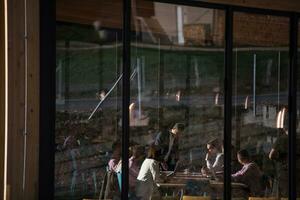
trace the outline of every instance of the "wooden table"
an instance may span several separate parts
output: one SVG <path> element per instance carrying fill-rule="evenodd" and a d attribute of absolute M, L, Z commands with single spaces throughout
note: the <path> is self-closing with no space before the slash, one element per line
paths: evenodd
<path fill-rule="evenodd" d="M 170 183 L 157 183 L 157 185 L 162 193 L 165 193 L 161 195 L 165 196 L 169 194 L 170 194 L 170 188 L 171 190 L 172 195 L 171 196 L 175 197 L 178 193 L 180 197 L 181 196 L 184 194 L 184 189 L 186 186 L 186 184 L 184 183 L 174 183 L 168 182 Z"/>
<path fill-rule="evenodd" d="M 232 197 L 235 198 L 239 198 L 248 199 L 249 194 L 249 190 L 248 186 L 242 183 L 233 182 L 231 183 L 232 193 Z M 224 183 L 221 181 L 216 181 L 212 180 L 211 179 L 210 184 L 212 191 L 212 193 L 216 194 L 215 198 L 219 199 L 220 198 L 223 196 L 224 188 Z"/>
<path fill-rule="evenodd" d="M 167 177 L 166 181 L 157 184 L 161 191 L 165 190 L 169 192 L 170 194 L 170 188 L 173 194 L 173 196 L 180 192 L 182 196 L 185 192 L 186 186 L 189 181 L 204 182 L 208 183 L 210 188 L 210 191 L 208 191 L 213 199 L 219 199 L 223 197 L 224 184 L 223 181 L 219 181 L 213 180 L 212 179 L 205 176 L 200 173 L 190 173 L 178 172 L 168 177 Z M 248 194 L 248 189 L 247 185 L 240 183 L 233 182 L 232 185 L 232 191 L 233 197 L 244 197 L 246 198 Z M 168 172 L 164 172 L 163 174 L 169 174 Z M 207 191 L 202 191 L 205 192 Z"/>

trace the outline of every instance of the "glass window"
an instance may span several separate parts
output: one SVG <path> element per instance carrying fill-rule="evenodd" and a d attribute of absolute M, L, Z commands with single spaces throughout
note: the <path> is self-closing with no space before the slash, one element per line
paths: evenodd
<path fill-rule="evenodd" d="M 62 199 L 105 198 L 110 199 L 121 196 L 118 181 L 119 163 L 121 156 L 121 123 L 122 95 L 121 91 L 122 75 L 122 0 L 104 1 L 87 0 L 83 1 L 75 0 L 58 0 L 56 6 L 56 93 L 55 166 L 55 199 Z"/>
<path fill-rule="evenodd" d="M 288 125 L 288 80 L 289 58 L 289 19 L 284 17 L 279 17 L 266 15 L 250 14 L 238 12 L 234 13 L 233 44 L 234 42 L 233 56 L 233 95 L 232 104 L 233 102 L 232 139 L 233 152 L 232 159 L 233 165 L 232 186 L 232 195 L 242 196 L 235 191 L 241 182 L 251 191 L 246 196 L 265 196 L 269 197 L 273 196 L 288 197 Z"/>
<path fill-rule="evenodd" d="M 205 196 L 214 199 L 223 199 L 224 149 L 224 55 L 225 12 L 221 10 L 154 2 L 142 0 L 132 0 L 130 88 L 129 120 L 130 134 L 129 153 L 129 199 L 180 198 L 186 196 L 201 197 Z M 104 1 L 88 0 L 58 0 L 56 4 L 56 67 L 55 160 L 55 199 L 120 199 L 121 187 L 122 85 L 122 29 L 123 5 L 121 0 Z M 288 197 L 288 80 L 289 58 L 289 18 L 266 15 L 235 12 L 233 20 L 232 113 L 232 153 L 231 157 L 232 179 L 232 198 L 245 199 L 249 197 Z M 297 125 L 297 140 L 300 140 L 300 129 Z M 297 147 L 297 161 L 300 161 L 300 151 Z M 300 111 L 296 112 L 299 119 Z"/>
<path fill-rule="evenodd" d="M 144 1 L 133 1 L 132 16 L 131 66 L 130 131 L 131 148 L 132 152 L 129 178 L 130 196 L 137 196 L 143 198 L 167 196 L 210 196 L 214 198 L 223 198 L 223 153 L 224 101 L 224 12 L 218 10 Z M 137 168 L 138 173 L 134 173 Z"/>

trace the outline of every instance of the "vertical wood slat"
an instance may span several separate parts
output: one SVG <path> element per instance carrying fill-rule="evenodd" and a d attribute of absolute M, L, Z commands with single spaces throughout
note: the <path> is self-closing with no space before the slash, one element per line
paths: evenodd
<path fill-rule="evenodd" d="M 5 130 L 5 22 L 4 5 L 4 1 L 0 1 L 0 199 L 3 198 L 4 182 L 4 160 Z"/>
<path fill-rule="evenodd" d="M 28 80 L 28 111 L 27 113 L 28 121 L 27 128 L 28 126 L 27 151 L 26 174 L 25 191 L 24 195 L 25 199 L 38 199 L 38 185 L 39 156 L 39 91 L 39 56 L 39 4 L 39 0 L 27 0 L 27 4 L 28 12 L 27 10 L 28 30 L 28 72 L 27 76 Z"/>
<path fill-rule="evenodd" d="M 7 32 L 8 41 L 7 58 L 7 77 L 8 75 L 7 88 L 7 135 L 7 181 L 6 185 L 10 188 L 9 193 L 9 199 L 22 199 L 22 177 L 23 155 L 23 142 L 24 120 L 24 44 L 24 5 L 24 1 L 10 0 L 7 3 Z M 17 15 L 13 13 L 19 13 Z"/>
<path fill-rule="evenodd" d="M 10 195 L 9 199 L 37 199 L 38 191 L 38 157 L 39 111 L 39 36 L 39 9 L 37 0 L 27 0 L 27 12 L 28 46 L 27 50 L 28 62 L 28 67 L 27 82 L 28 86 L 27 111 L 27 125 L 28 129 L 26 157 L 25 186 L 23 190 L 23 173 L 24 151 L 24 136 L 23 136 L 25 125 L 24 121 L 25 119 L 25 48 L 24 44 L 25 34 L 25 23 L 24 19 L 25 9 L 24 1 L 10 0 L 7 3 L 8 36 L 8 47 L 7 51 L 8 59 L 8 75 L 7 104 L 8 108 L 7 115 L 7 167 L 7 180 L 6 184 L 10 189 Z"/>

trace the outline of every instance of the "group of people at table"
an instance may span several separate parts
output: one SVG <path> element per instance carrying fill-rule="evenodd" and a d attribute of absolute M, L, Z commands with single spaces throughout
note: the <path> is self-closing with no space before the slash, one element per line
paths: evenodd
<path fill-rule="evenodd" d="M 142 200 L 158 198 L 161 195 L 158 189 L 159 183 L 166 182 L 171 178 L 164 173 L 164 171 L 177 171 L 178 165 L 180 165 L 179 150 L 179 139 L 185 128 L 184 124 L 180 123 L 176 123 L 169 131 L 161 132 L 157 134 L 153 143 L 148 147 L 146 159 L 144 155 L 145 150 L 144 147 L 137 145 L 130 147 L 131 156 L 129 159 L 129 196 Z M 237 160 L 240 165 L 240 169 L 232 172 L 232 182 L 238 182 L 246 185 L 250 196 L 260 197 L 265 195 L 264 173 L 252 159 L 247 150 L 243 149 L 237 152 Z M 201 168 L 201 176 L 216 178 L 216 174 L 221 175 L 220 181 L 222 181 L 222 177 L 224 169 L 224 151 L 222 141 L 218 139 L 213 139 L 206 144 L 207 152 L 205 158 L 206 165 Z M 283 179 L 288 176 L 287 168 L 283 166 L 286 162 L 287 156 L 287 131 L 283 129 L 279 129 L 281 134 L 273 145 L 269 155 L 269 159 L 276 160 L 281 164 L 280 172 L 278 172 L 282 178 L 281 182 L 278 179 L 278 191 L 280 196 L 287 196 L 287 183 Z M 117 142 L 113 144 L 113 153 L 108 165 L 108 170 L 117 173 L 121 173 L 121 143 Z"/>

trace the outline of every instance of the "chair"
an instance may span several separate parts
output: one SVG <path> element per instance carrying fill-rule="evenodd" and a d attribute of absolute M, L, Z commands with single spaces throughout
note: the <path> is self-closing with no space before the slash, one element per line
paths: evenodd
<path fill-rule="evenodd" d="M 247 200 L 278 200 L 278 198 L 274 197 L 249 197 L 249 199 Z"/>
<path fill-rule="evenodd" d="M 186 196 L 184 195 L 182 199 L 183 200 L 211 200 L 211 197 L 207 196 Z"/>

